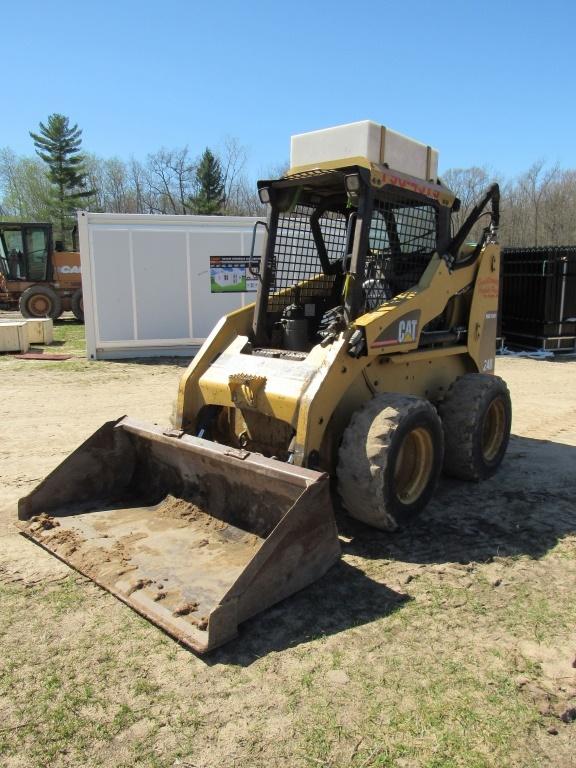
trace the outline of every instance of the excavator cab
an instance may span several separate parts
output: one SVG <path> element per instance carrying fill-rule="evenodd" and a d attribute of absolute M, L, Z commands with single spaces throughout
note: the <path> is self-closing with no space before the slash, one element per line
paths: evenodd
<path fill-rule="evenodd" d="M 52 225 L 47 223 L 22 223 L 0 222 L 0 269 L 7 280 L 29 282 L 44 282 L 52 279 L 52 268 L 50 257 L 52 250 Z"/>
<path fill-rule="evenodd" d="M 65 251 L 63 240 L 54 242 L 52 223 L 0 222 L 0 302 L 11 308 L 19 308 L 23 316 L 29 318 L 50 317 L 55 320 L 65 311 L 72 310 L 77 319 L 83 321 L 83 301 L 81 283 L 80 255 L 77 249 L 76 226 L 71 234 L 74 251 Z"/>

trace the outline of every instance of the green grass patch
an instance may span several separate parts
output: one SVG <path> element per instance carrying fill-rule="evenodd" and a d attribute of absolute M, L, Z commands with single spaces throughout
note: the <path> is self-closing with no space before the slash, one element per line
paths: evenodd
<path fill-rule="evenodd" d="M 41 347 L 47 351 L 56 351 L 55 347 L 59 347 L 58 353 L 67 354 L 85 354 L 86 350 L 85 328 L 84 324 L 77 321 L 64 320 L 64 321 L 59 320 L 54 323 L 53 341 L 53 345 L 46 345 Z"/>
<path fill-rule="evenodd" d="M 48 591 L 44 598 L 51 606 L 58 616 L 69 611 L 74 610 L 82 606 L 86 599 L 86 585 L 77 583 L 74 577 L 70 576 L 61 582 L 54 588 Z"/>

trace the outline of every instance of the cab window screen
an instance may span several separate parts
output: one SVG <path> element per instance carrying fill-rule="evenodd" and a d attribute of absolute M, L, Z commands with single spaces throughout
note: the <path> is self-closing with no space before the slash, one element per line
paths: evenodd
<path fill-rule="evenodd" d="M 280 214 L 276 234 L 272 264 L 272 274 L 271 293 L 268 303 L 268 312 L 278 312 L 296 301 L 295 287 L 304 281 L 315 279 L 313 283 L 299 289 L 299 300 L 304 303 L 307 297 L 330 295 L 334 281 L 334 276 L 324 274 L 311 227 L 310 218 L 314 212 L 314 206 L 297 205 L 292 212 Z M 333 263 L 343 257 L 346 241 L 346 217 L 341 213 L 328 211 L 319 218 L 319 225 L 329 261 Z"/>
<path fill-rule="evenodd" d="M 433 204 L 415 204 L 414 200 L 400 196 L 392 196 L 383 200 L 375 200 L 369 235 L 369 251 L 366 263 L 366 277 L 367 283 L 365 291 L 369 296 L 368 307 L 372 309 L 394 296 L 416 285 L 421 277 L 436 249 L 438 224 L 437 210 Z"/>

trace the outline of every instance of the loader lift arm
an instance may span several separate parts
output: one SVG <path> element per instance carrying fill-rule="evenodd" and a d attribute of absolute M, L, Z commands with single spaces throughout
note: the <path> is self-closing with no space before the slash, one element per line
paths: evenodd
<path fill-rule="evenodd" d="M 486 191 L 480 200 L 471 211 L 459 230 L 451 241 L 446 250 L 445 258 L 450 267 L 460 268 L 469 264 L 475 260 L 479 254 L 485 241 L 488 236 L 495 236 L 499 227 L 500 217 L 500 191 L 498 183 L 493 183 Z M 458 261 L 458 255 L 472 229 L 482 215 L 487 204 L 491 202 L 490 225 L 484 231 L 483 235 L 472 254 L 467 258 Z"/>

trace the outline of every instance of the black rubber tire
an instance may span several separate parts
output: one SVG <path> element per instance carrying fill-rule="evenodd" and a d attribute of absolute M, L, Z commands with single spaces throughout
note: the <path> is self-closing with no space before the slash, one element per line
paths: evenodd
<path fill-rule="evenodd" d="M 19 308 L 22 315 L 26 318 L 42 318 L 49 317 L 55 320 L 62 314 L 62 303 L 61 299 L 54 289 L 49 286 L 41 285 L 34 285 L 22 292 L 19 301 Z"/>
<path fill-rule="evenodd" d="M 74 292 L 71 298 L 71 309 L 74 315 L 79 322 L 83 323 L 84 321 L 83 296 L 81 287 Z"/>
<path fill-rule="evenodd" d="M 510 396 L 506 383 L 499 377 L 487 374 L 471 373 L 458 378 L 451 386 L 439 408 L 444 430 L 445 447 L 444 470 L 446 474 L 462 479 L 478 481 L 488 478 L 496 472 L 502 461 L 508 445 L 511 427 L 512 413 Z M 493 435 L 488 443 L 492 431 Z"/>
<path fill-rule="evenodd" d="M 443 464 L 443 434 L 441 422 L 435 409 L 429 401 L 418 397 L 384 393 L 375 397 L 354 414 L 343 436 L 337 469 L 338 491 L 344 507 L 351 516 L 379 529 L 392 531 L 421 511 L 429 501 L 434 491 Z M 415 468 L 423 465 L 413 462 L 409 472 L 423 472 L 414 496 L 401 498 L 400 488 L 402 480 L 397 478 L 399 454 L 403 456 L 408 436 L 410 441 L 418 443 L 423 439 L 426 446 L 426 465 L 421 470 Z"/>

